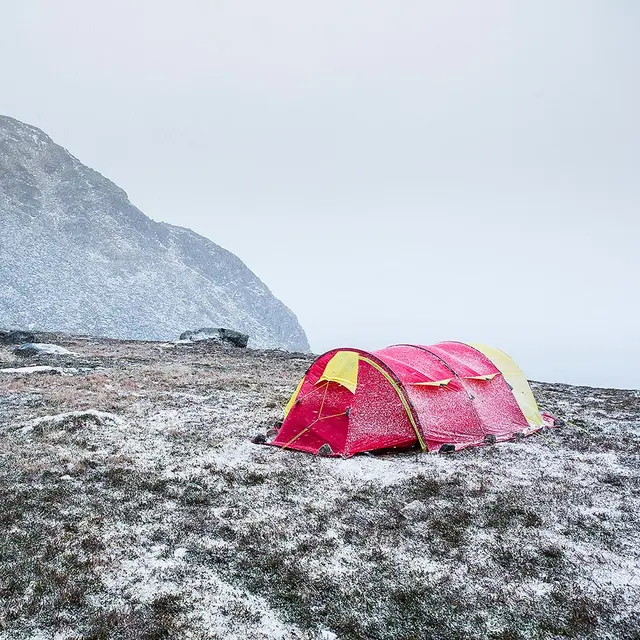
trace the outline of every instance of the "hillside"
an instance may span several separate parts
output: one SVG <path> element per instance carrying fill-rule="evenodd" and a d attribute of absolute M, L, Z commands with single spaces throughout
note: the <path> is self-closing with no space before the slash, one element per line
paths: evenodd
<path fill-rule="evenodd" d="M 78 355 L 51 355 L 19 359 L 0 345 L 0 379 L 0 636 L 5 640 L 54 638 L 61 640 L 192 638 L 200 639 L 323 638 L 382 640 L 488 638 L 638 638 L 640 626 L 640 392 L 534 383 L 540 406 L 573 423 L 525 439 L 446 455 L 416 453 L 327 459 L 250 443 L 250 437 L 281 416 L 281 408 L 312 359 L 304 354 L 190 345 L 44 336 Z"/>
<path fill-rule="evenodd" d="M 188 229 L 155 222 L 130 203 L 125 191 L 82 163 L 37 128 L 0 115 L 0 307 L 0 326 L 51 330 L 134 339 L 173 339 L 187 329 L 223 326 L 250 334 L 253 346 L 308 351 L 308 341 L 294 314 L 234 255 Z"/>

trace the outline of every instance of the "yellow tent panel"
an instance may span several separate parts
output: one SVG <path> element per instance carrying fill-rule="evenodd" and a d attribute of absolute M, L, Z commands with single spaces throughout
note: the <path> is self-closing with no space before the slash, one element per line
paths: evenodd
<path fill-rule="evenodd" d="M 351 351 L 339 351 L 328 362 L 322 375 L 316 384 L 318 384 L 322 381 L 332 381 L 342 385 L 348 389 L 354 394 L 357 388 L 358 372 L 359 354 Z"/>
<path fill-rule="evenodd" d="M 303 377 L 300 381 L 296 389 L 285 407 L 284 411 L 284 415 L 286 419 L 286 417 L 295 403 L 300 391 L 306 377 Z"/>
<path fill-rule="evenodd" d="M 471 344 L 469 345 L 481 352 L 490 359 L 503 375 L 506 380 L 512 388 L 513 394 L 525 417 L 531 426 L 541 426 L 543 422 L 540 412 L 528 382 L 523 372 L 513 360 L 510 356 L 498 349 L 482 344 Z"/>

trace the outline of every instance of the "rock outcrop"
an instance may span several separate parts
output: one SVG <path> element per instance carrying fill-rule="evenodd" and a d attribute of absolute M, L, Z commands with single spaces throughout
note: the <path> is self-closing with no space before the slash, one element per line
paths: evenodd
<path fill-rule="evenodd" d="M 37 128 L 0 115 L 0 325 L 10 329 L 63 331 L 127 339 L 173 339 L 187 326 L 229 326 L 251 336 L 250 346 L 305 351 L 309 349 L 307 339 L 294 314 L 233 254 L 188 229 L 153 221 L 132 205 L 123 189 L 83 164 Z"/>

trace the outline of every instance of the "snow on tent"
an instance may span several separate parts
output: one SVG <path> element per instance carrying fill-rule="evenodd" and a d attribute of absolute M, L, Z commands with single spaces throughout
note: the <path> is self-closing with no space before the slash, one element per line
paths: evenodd
<path fill-rule="evenodd" d="M 398 345 L 369 353 L 358 349 L 336 349 L 323 354 L 312 364 L 285 408 L 285 419 L 272 444 L 283 448 L 348 457 L 360 452 L 416 446 L 429 451 L 451 451 L 470 446 L 524 436 L 553 423 L 553 417 L 541 415 L 524 374 L 507 354 L 485 345 L 444 342 L 432 346 Z"/>

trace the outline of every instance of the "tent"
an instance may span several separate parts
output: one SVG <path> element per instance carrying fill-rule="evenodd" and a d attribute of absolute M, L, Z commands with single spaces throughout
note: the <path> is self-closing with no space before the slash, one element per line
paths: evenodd
<path fill-rule="evenodd" d="M 319 356 L 308 370 L 285 408 L 285 418 L 272 445 L 318 454 L 348 457 L 360 452 L 417 446 L 426 451 L 452 451 L 471 446 L 525 436 L 543 427 L 553 425 L 553 418 L 540 412 L 524 374 L 510 357 L 501 351 L 484 345 L 445 342 L 430 346 L 396 345 L 370 353 L 359 349 L 336 349 Z"/>

